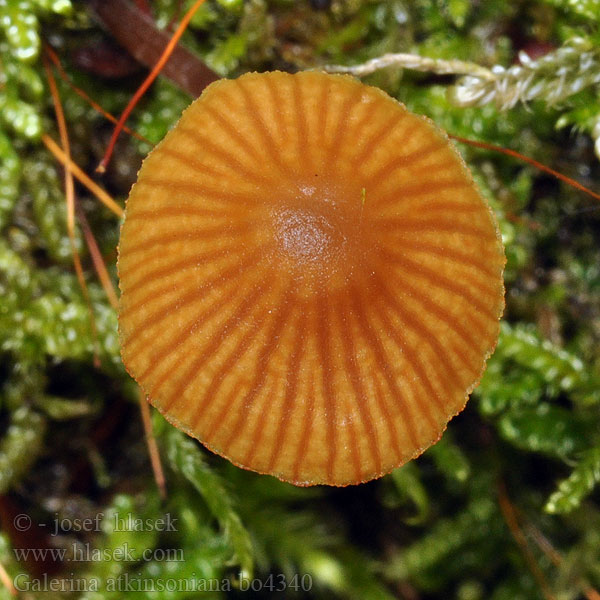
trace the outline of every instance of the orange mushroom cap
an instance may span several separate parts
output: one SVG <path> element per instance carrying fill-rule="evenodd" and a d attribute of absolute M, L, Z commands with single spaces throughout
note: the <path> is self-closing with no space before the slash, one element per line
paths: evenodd
<path fill-rule="evenodd" d="M 439 439 L 450 418 L 462 410 L 496 344 L 503 307 L 503 249 L 494 216 L 477 189 L 466 166 L 445 135 L 430 120 L 413 114 L 385 93 L 348 77 L 307 71 L 294 75 L 274 71 L 211 84 L 145 161 L 128 199 L 118 254 L 121 291 L 120 326 L 123 362 L 153 403 L 169 421 L 239 466 L 273 475 L 298 485 L 359 483 L 378 477 L 414 458 Z"/>

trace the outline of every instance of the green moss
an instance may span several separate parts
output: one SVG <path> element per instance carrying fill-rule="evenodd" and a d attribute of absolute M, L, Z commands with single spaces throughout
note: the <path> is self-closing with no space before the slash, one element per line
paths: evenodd
<path fill-rule="evenodd" d="M 597 203 L 510 157 L 457 144 L 496 215 L 506 248 L 506 309 L 497 350 L 464 413 L 452 421 L 442 440 L 418 459 L 376 483 L 340 490 L 296 488 L 267 477 L 243 471 L 205 451 L 155 414 L 154 427 L 167 476 L 167 499 L 162 502 L 152 477 L 136 403 L 139 394 L 120 362 L 116 315 L 99 284 L 80 232 L 76 236 L 92 301 L 89 306 L 75 276 L 66 225 L 63 171 L 40 142 L 42 132 L 59 139 L 40 57 L 42 38 L 52 43 L 71 79 L 111 112 L 120 113 L 143 75 L 113 81 L 85 70 L 76 53 L 106 36 L 97 26 L 85 4 L 58 0 L 0 0 L 0 492 L 36 523 L 103 515 L 99 529 L 86 532 L 61 531 L 50 540 L 52 546 L 71 548 L 73 540 L 103 553 L 98 561 L 62 562 L 57 576 L 97 583 L 98 589 L 67 594 L 74 598 L 123 598 L 115 585 L 144 580 L 152 591 L 129 590 L 127 596 L 161 599 L 239 596 L 250 576 L 275 587 L 284 576 L 287 597 L 380 599 L 397 596 L 472 600 L 537 599 L 545 596 L 499 507 L 500 489 L 514 507 L 530 551 L 555 597 L 576 600 L 585 585 L 600 589 L 600 510 L 598 499 L 600 436 L 600 281 Z M 209 0 L 193 20 L 182 42 L 224 76 L 273 68 L 293 70 L 330 63 L 356 64 L 388 52 L 410 52 L 444 60 L 459 59 L 509 69 L 519 49 L 547 41 L 557 49 L 576 35 L 589 60 L 584 89 L 571 88 L 563 103 L 551 104 L 543 97 L 504 111 L 491 104 L 466 109 L 452 103 L 455 78 L 390 68 L 366 77 L 452 134 L 506 146 L 537 159 L 595 188 L 600 170 L 593 148 L 600 135 L 597 72 L 597 1 L 483 2 L 424 0 L 332 0 L 330 8 L 317 11 L 309 0 Z M 92 176 L 112 128 L 67 85 L 59 82 L 75 161 Z M 155 144 L 164 136 L 191 99 L 160 77 L 133 113 L 129 124 Z M 97 238 L 110 275 L 114 278 L 119 222 L 79 184 L 76 197 Z M 149 145 L 122 137 L 112 169 L 100 182 L 121 202 Z M 13 577 L 28 570 L 12 552 L 25 544 L 14 528 L 2 523 L 0 562 Z M 180 17 L 176 2 L 152 1 L 153 16 L 161 28 Z M 168 515 L 177 521 L 172 531 L 115 527 L 126 516 L 153 525 Z M 165 581 L 203 583 L 210 591 L 167 591 Z M 544 85 L 556 85 L 556 71 L 544 70 Z M 147 557 L 119 558 L 128 547 Z M 310 581 L 312 592 L 304 592 L 299 581 Z M 0 599 L 11 595 L 0 585 Z"/>
<path fill-rule="evenodd" d="M 45 430 L 45 420 L 37 413 L 23 406 L 13 412 L 10 424 L 0 444 L 0 493 L 6 493 L 29 469 L 36 460 L 43 448 L 43 438 Z"/>
<path fill-rule="evenodd" d="M 64 180 L 60 178 L 55 166 L 50 161 L 45 153 L 40 153 L 25 162 L 23 172 L 25 187 L 32 200 L 32 214 L 39 231 L 39 236 L 36 240 L 38 247 L 44 250 L 53 261 L 66 265 L 71 264 L 72 258 L 71 245 L 67 236 L 66 215 L 66 207 L 64 195 Z M 81 251 L 81 240 L 77 239 L 77 247 Z"/>
<path fill-rule="evenodd" d="M 0 165 L 0 230 L 7 223 L 10 218 L 13 209 L 18 197 L 21 174 L 21 162 L 8 137 L 0 131 L 0 155 L 2 162 Z"/>

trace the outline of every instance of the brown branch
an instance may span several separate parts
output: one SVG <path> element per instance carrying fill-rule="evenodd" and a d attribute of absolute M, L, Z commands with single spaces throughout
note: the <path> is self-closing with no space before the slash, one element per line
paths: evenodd
<path fill-rule="evenodd" d="M 152 68 L 157 62 L 171 38 L 170 34 L 157 28 L 151 18 L 128 0 L 88 0 L 99 20 L 115 39 L 137 60 L 148 68 Z M 162 73 L 182 89 L 194 97 L 198 97 L 206 86 L 220 77 L 188 50 L 178 45 L 163 68 Z"/>

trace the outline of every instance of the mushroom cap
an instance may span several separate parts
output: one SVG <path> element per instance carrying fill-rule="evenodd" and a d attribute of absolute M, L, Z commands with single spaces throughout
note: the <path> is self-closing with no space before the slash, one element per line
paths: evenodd
<path fill-rule="evenodd" d="M 429 119 L 413 114 L 391 97 L 350 77 L 313 72 L 249 74 L 211 84 L 146 159 L 128 199 L 119 248 L 120 330 L 123 362 L 152 402 L 171 423 L 238 465 L 300 485 L 360 483 L 380 476 L 417 456 L 439 439 L 449 420 L 463 408 L 497 342 L 504 303 L 503 270 L 505 259 L 496 220 L 450 140 Z"/>

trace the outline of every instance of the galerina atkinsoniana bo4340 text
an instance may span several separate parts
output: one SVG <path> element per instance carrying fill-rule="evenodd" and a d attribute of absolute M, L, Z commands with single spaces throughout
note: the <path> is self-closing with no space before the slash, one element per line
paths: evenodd
<path fill-rule="evenodd" d="M 119 250 L 120 328 L 123 361 L 150 399 L 169 421 L 237 465 L 299 484 L 352 484 L 376 478 L 420 454 L 440 437 L 450 418 L 462 410 L 496 344 L 503 305 L 503 250 L 494 216 L 475 186 L 468 169 L 444 133 L 379 90 L 347 77 L 308 72 L 293 75 L 275 72 L 218 81 L 208 87 L 144 163 L 127 203 Z"/>

